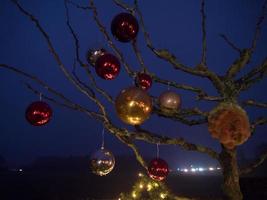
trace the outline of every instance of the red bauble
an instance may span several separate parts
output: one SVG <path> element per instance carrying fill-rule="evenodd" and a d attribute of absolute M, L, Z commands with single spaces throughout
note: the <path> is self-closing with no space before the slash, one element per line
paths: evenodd
<path fill-rule="evenodd" d="M 128 42 L 136 38 L 139 28 L 138 22 L 134 16 L 128 13 L 120 13 L 113 18 L 111 25 L 111 31 L 114 37 L 121 42 Z"/>
<path fill-rule="evenodd" d="M 116 78 L 119 73 L 120 69 L 120 63 L 118 59 L 114 55 L 107 53 L 105 53 L 105 54 L 101 56 L 96 60 L 95 69 L 97 74 L 102 78 L 107 80 L 111 80 L 115 78 Z"/>
<path fill-rule="evenodd" d="M 31 103 L 28 107 L 25 113 L 25 116 L 27 120 L 31 125 L 38 126 L 44 125 L 48 123 L 52 116 L 52 110 L 48 104 L 42 101 L 38 101 Z"/>
<path fill-rule="evenodd" d="M 167 176 L 169 172 L 169 168 L 167 162 L 162 159 L 158 158 L 154 158 L 150 163 L 148 167 L 148 174 L 150 177 L 151 178 L 155 180 L 160 181 L 164 180 Z"/>
<path fill-rule="evenodd" d="M 145 73 L 138 73 L 136 77 L 136 78 L 135 82 L 137 86 L 142 88 L 144 90 L 148 90 L 152 85 L 152 80 L 151 76 Z"/>

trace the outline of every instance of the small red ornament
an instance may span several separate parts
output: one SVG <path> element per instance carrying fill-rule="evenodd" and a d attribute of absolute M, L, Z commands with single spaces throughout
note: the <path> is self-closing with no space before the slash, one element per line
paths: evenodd
<path fill-rule="evenodd" d="M 111 31 L 114 37 L 121 42 L 128 42 L 136 38 L 139 28 L 138 22 L 134 16 L 128 13 L 120 13 L 113 18 L 111 25 Z"/>
<path fill-rule="evenodd" d="M 155 180 L 160 181 L 164 180 L 167 176 L 169 172 L 169 168 L 167 162 L 162 159 L 158 158 L 154 158 L 150 163 L 148 167 L 148 174 L 150 177 L 151 178 Z"/>
<path fill-rule="evenodd" d="M 137 86 L 142 88 L 144 90 L 148 90 L 152 85 L 152 80 L 151 76 L 145 73 L 138 73 L 136 77 L 136 78 L 135 82 Z"/>
<path fill-rule="evenodd" d="M 48 104 L 42 101 L 37 101 L 32 103 L 28 106 L 28 107 L 25 113 L 25 116 L 28 122 L 32 125 L 36 126 L 40 126 L 44 125 L 48 123 L 52 116 L 52 110 Z"/>
<path fill-rule="evenodd" d="M 105 53 L 105 54 L 101 56 L 96 60 L 95 69 L 97 74 L 102 78 L 107 80 L 111 80 L 115 78 L 116 78 L 119 73 L 120 69 L 120 63 L 118 59 L 114 55 L 107 53 Z"/>

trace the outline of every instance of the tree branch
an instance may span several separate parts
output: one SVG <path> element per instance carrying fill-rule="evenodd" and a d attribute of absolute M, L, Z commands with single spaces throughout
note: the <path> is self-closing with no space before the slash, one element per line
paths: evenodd
<path fill-rule="evenodd" d="M 252 121 L 250 128 L 251 126 L 251 129 L 252 135 L 255 131 L 256 127 L 262 125 L 266 125 L 267 123 L 267 118 L 261 117 L 257 118 L 253 123 Z"/>
<path fill-rule="evenodd" d="M 223 40 L 224 39 L 227 44 L 234 50 L 238 52 L 240 55 L 242 51 L 240 48 L 239 48 L 232 42 L 230 40 L 226 35 L 222 34 L 220 34 L 220 38 L 221 36 Z"/>
<path fill-rule="evenodd" d="M 252 42 L 252 44 L 250 48 L 244 49 L 240 52 L 240 57 L 236 59 L 232 65 L 229 68 L 226 75 L 227 75 L 228 78 L 232 78 L 243 68 L 248 64 L 256 47 L 256 44 L 259 38 L 260 33 L 261 31 L 261 27 L 265 17 L 266 13 L 266 8 L 267 0 L 265 0 L 262 7 L 262 11 L 260 15 L 256 24 L 256 28 Z"/>
<path fill-rule="evenodd" d="M 112 49 L 123 64 L 124 65 L 127 72 L 130 77 L 133 78 L 137 75 L 136 74 L 132 68 L 125 60 L 122 53 L 120 51 L 113 42 L 106 29 L 99 19 L 98 16 L 97 9 L 94 4 L 94 0 L 90 0 L 90 7 L 93 11 L 93 17 L 100 31 L 103 34 L 109 45 Z M 180 84 L 173 82 L 172 82 L 165 80 L 162 79 L 153 74 L 150 74 L 153 80 L 156 82 L 171 86 L 177 88 L 191 91 L 203 94 L 204 93 L 201 89 L 190 86 Z"/>
<path fill-rule="evenodd" d="M 208 114 L 203 112 L 196 108 L 194 109 L 190 109 L 178 111 L 176 111 L 165 109 L 163 110 L 155 106 L 153 108 L 153 113 L 157 114 L 160 117 L 168 118 L 174 120 L 174 121 L 178 121 L 182 123 L 190 126 L 203 124 L 207 123 L 207 116 Z M 190 120 L 185 118 L 188 117 L 193 116 L 195 115 L 199 115 L 203 117 L 202 118 L 195 120 L 197 119 Z"/>
<path fill-rule="evenodd" d="M 242 175 L 252 172 L 252 171 L 263 163 L 267 157 L 267 148 L 254 162 L 249 165 L 245 167 L 241 168 L 239 174 Z"/>
<path fill-rule="evenodd" d="M 99 108 L 105 117 L 106 113 L 104 106 L 101 103 L 101 102 L 96 99 L 97 98 L 92 97 L 90 93 L 88 93 L 88 91 L 81 87 L 81 86 L 72 76 L 65 67 L 58 54 L 54 48 L 52 43 L 48 35 L 41 25 L 40 24 L 36 17 L 35 17 L 30 13 L 23 8 L 17 1 L 18 0 L 11 0 L 11 2 L 15 4 L 21 13 L 28 17 L 35 25 L 40 32 L 44 38 L 48 46 L 48 47 L 54 58 L 59 67 L 65 76 L 76 88 L 78 90 L 82 93 L 84 94 L 99 107 Z"/>
<path fill-rule="evenodd" d="M 102 121 L 103 119 L 103 115 L 87 109 L 84 107 L 69 100 L 67 102 L 63 103 L 58 101 L 53 98 L 49 97 L 45 95 L 39 91 L 35 89 L 29 84 L 27 82 L 23 82 L 26 86 L 27 88 L 33 92 L 38 95 L 42 95 L 42 99 L 43 98 L 57 105 L 73 110 L 82 112 L 95 119 L 99 121 Z"/>
<path fill-rule="evenodd" d="M 112 97 L 104 90 L 98 86 L 90 70 L 88 65 L 83 62 L 82 61 L 80 58 L 80 50 L 79 40 L 77 35 L 71 25 L 70 22 L 69 12 L 67 4 L 68 0 L 65 0 L 64 3 L 66 12 L 66 16 L 67 20 L 66 22 L 70 32 L 74 40 L 76 56 L 76 59 L 80 65 L 86 72 L 88 76 L 91 83 L 97 92 L 101 94 L 103 96 L 110 102 L 113 104 L 114 103 Z M 82 82 L 80 81 L 75 73 L 72 73 L 75 75 L 76 81 L 77 79 L 80 84 Z"/>
<path fill-rule="evenodd" d="M 206 22 L 205 5 L 205 0 L 202 0 L 201 3 L 201 8 L 200 12 L 201 10 L 202 28 L 202 48 L 201 65 L 205 67 L 206 67 L 207 63 L 206 62 L 207 44 L 206 37 Z"/>
<path fill-rule="evenodd" d="M 212 82 L 219 92 L 220 92 L 224 89 L 223 83 L 217 75 L 213 72 L 206 69 L 206 66 L 202 65 L 203 64 L 197 65 L 199 66 L 195 68 L 189 67 L 185 65 L 178 61 L 174 55 L 167 50 L 165 49 L 156 49 L 153 45 L 148 32 L 146 30 L 143 18 L 143 16 L 139 8 L 137 0 L 134 1 L 135 5 L 135 9 L 140 19 L 140 24 L 142 31 L 143 31 L 145 40 L 148 48 L 158 57 L 170 63 L 174 68 L 175 69 L 180 70 L 184 72 L 189 74 L 208 78 Z M 204 49 L 206 49 L 205 44 L 204 45 Z"/>
<path fill-rule="evenodd" d="M 255 106 L 261 108 L 267 108 L 267 103 L 264 103 L 258 102 L 252 99 L 251 99 L 244 101 L 242 104 L 245 106 Z"/>
<path fill-rule="evenodd" d="M 262 10 L 260 16 L 259 15 L 258 20 L 256 24 L 256 27 L 254 35 L 252 42 L 251 49 L 250 47 L 251 51 L 254 51 L 256 47 L 256 45 L 260 35 L 262 25 L 264 21 L 266 14 L 266 12 L 267 0 L 265 0 L 262 6 Z"/>
<path fill-rule="evenodd" d="M 234 82 L 238 85 L 240 91 L 242 91 L 246 90 L 254 84 L 263 79 L 267 74 L 267 58 L 265 58 L 263 62 L 258 66 L 254 68 L 249 72 L 243 76 L 239 79 Z"/>
<path fill-rule="evenodd" d="M 194 151 L 206 154 L 215 159 L 218 159 L 219 157 L 218 153 L 211 149 L 210 148 L 199 145 L 193 144 L 186 141 L 182 138 L 172 138 L 164 136 L 159 135 L 140 128 L 136 131 L 130 131 L 126 129 L 122 128 L 119 128 L 114 125 L 109 121 L 110 122 L 104 123 L 106 129 L 107 129 L 112 133 L 115 135 L 124 136 L 128 137 L 133 140 L 139 140 L 144 141 L 148 143 L 166 145 L 174 145 L 178 146 L 183 149 L 190 151 Z"/>

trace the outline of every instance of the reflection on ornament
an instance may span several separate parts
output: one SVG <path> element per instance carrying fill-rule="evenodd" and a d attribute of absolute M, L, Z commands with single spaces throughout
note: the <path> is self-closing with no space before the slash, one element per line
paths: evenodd
<path fill-rule="evenodd" d="M 151 178 L 155 180 L 160 181 L 164 180 L 167 176 L 169 172 L 169 168 L 167 163 L 162 159 L 158 158 L 154 158 L 150 163 L 148 167 L 148 174 Z"/>
<path fill-rule="evenodd" d="M 151 76 L 145 73 L 138 73 L 136 77 L 136 78 L 135 82 L 137 86 L 142 88 L 144 90 L 148 90 L 152 85 L 152 80 Z"/>
<path fill-rule="evenodd" d="M 115 159 L 112 153 L 108 150 L 102 147 L 101 149 L 93 153 L 91 157 L 91 166 L 92 172 L 100 176 L 102 176 L 106 175 L 111 172 L 115 165 Z"/>
<path fill-rule="evenodd" d="M 139 28 L 138 22 L 137 21 L 134 16 L 128 13 L 120 13 L 113 18 L 111 25 L 111 31 L 114 37 L 121 42 L 128 42 L 136 38 Z"/>
<path fill-rule="evenodd" d="M 159 103 L 160 107 L 164 109 L 164 108 L 171 109 L 177 109 L 175 110 L 179 109 L 179 108 L 181 104 L 181 99 L 179 95 L 174 92 L 170 91 L 165 91 L 167 92 L 163 92 L 159 97 Z"/>
<path fill-rule="evenodd" d="M 219 140 L 226 148 L 231 149 L 232 149 L 237 145 L 243 144 L 249 137 L 251 134 L 250 125 L 248 117 L 245 111 L 239 106 L 235 104 L 229 103 L 224 103 L 220 104 L 214 109 L 210 112 L 208 119 L 208 129 L 212 137 L 213 137 Z"/>
<path fill-rule="evenodd" d="M 97 74 L 102 78 L 107 80 L 111 80 L 115 78 L 116 78 L 119 73 L 120 69 L 120 63 L 118 59 L 113 55 L 108 53 L 104 53 L 106 54 L 100 56 L 96 61 L 95 68 Z"/>
<path fill-rule="evenodd" d="M 127 124 L 136 125 L 142 124 L 145 120 L 149 118 L 152 108 L 152 101 L 149 95 L 143 90 L 139 88 L 135 87 L 129 87 L 129 88 L 122 90 L 116 99 L 115 104 L 117 114 L 120 119 Z"/>
<path fill-rule="evenodd" d="M 36 126 L 40 126 L 44 125 L 48 123 L 52 116 L 52 110 L 48 104 L 42 101 L 37 101 L 32 103 L 31 103 L 26 110 L 25 115 L 26 118 L 28 122 L 32 125 Z"/>
<path fill-rule="evenodd" d="M 87 53 L 87 59 L 88 63 L 94 67 L 96 63 L 96 61 L 98 58 L 106 53 L 106 50 L 102 48 L 100 49 L 90 49 Z"/>

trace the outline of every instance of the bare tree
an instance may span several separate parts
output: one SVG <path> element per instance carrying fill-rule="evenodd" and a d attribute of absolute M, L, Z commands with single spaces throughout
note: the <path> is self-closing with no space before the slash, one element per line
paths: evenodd
<path fill-rule="evenodd" d="M 208 147 L 191 143 L 180 137 L 172 138 L 146 130 L 139 126 L 136 126 L 134 131 L 119 127 L 113 123 L 106 109 L 106 107 L 100 99 L 99 94 L 106 99 L 110 104 L 114 104 L 113 97 L 98 85 L 94 77 L 88 64 L 84 62 L 80 55 L 80 42 L 77 35 L 70 22 L 69 17 L 68 6 L 74 6 L 86 12 L 91 12 L 96 25 L 102 33 L 108 44 L 125 68 L 130 78 L 135 78 L 137 73 L 124 58 L 123 54 L 113 41 L 101 20 L 98 14 L 97 8 L 92 0 L 86 6 L 80 5 L 68 0 L 65 0 L 66 16 L 66 22 L 73 39 L 75 47 L 75 61 L 84 69 L 88 76 L 90 84 L 84 83 L 75 73 L 75 71 L 70 72 L 63 62 L 53 44 L 48 34 L 37 18 L 33 15 L 16 0 L 11 0 L 21 13 L 26 17 L 34 24 L 41 34 L 58 66 L 69 81 L 97 107 L 98 111 L 92 111 L 81 105 L 74 102 L 35 76 L 23 71 L 16 67 L 6 64 L 0 64 L 0 67 L 10 70 L 31 80 L 34 81 L 47 90 L 47 94 L 42 97 L 56 104 L 84 113 L 90 117 L 101 122 L 108 131 L 133 150 L 136 158 L 143 167 L 147 169 L 147 165 L 135 144 L 136 141 L 142 141 L 153 144 L 174 145 L 189 151 L 193 151 L 205 154 L 218 161 L 222 167 L 224 179 L 223 186 L 223 191 L 228 200 L 239 200 L 243 199 L 239 183 L 239 176 L 249 172 L 261 164 L 267 158 L 267 151 L 264 151 L 255 162 L 247 166 L 238 167 L 237 160 L 236 147 L 229 148 L 221 143 L 221 151 L 218 152 Z M 255 51 L 266 12 L 267 1 L 264 1 L 261 13 L 257 22 L 251 45 L 245 48 L 240 48 L 236 45 L 225 35 L 220 35 L 230 47 L 239 54 L 235 61 L 229 66 L 225 74 L 221 76 L 212 71 L 207 65 L 206 59 L 207 53 L 205 1 L 201 0 L 201 6 L 200 10 L 202 22 L 202 50 L 201 58 L 196 66 L 188 66 L 180 62 L 175 55 L 166 49 L 158 49 L 153 43 L 146 29 L 143 17 L 138 5 L 138 0 L 134 0 L 133 6 L 118 0 L 114 0 L 114 3 L 139 19 L 140 26 L 145 38 L 146 45 L 156 57 L 165 61 L 170 64 L 173 68 L 179 71 L 209 80 L 217 91 L 218 96 L 212 96 L 200 88 L 163 79 L 159 76 L 149 71 L 144 63 L 142 55 L 135 40 L 130 43 L 142 69 L 151 76 L 154 82 L 178 89 L 190 91 L 197 95 L 195 99 L 205 101 L 214 101 L 218 103 L 230 103 L 241 107 L 248 106 L 254 106 L 260 109 L 267 109 L 267 103 L 259 102 L 251 99 L 241 102 L 239 100 L 239 95 L 255 84 L 260 81 L 266 76 L 267 66 L 267 58 L 264 59 L 261 64 L 257 65 L 250 71 L 237 79 L 237 74 L 248 64 Z M 205 112 L 196 107 L 169 112 L 161 109 L 157 104 L 153 104 L 153 114 L 179 122 L 191 126 L 208 123 L 211 112 Z M 267 118 L 260 116 L 257 120 L 249 123 L 251 131 L 253 134 L 258 126 L 267 124 Z M 40 92 L 28 83 L 24 83 L 28 88 L 36 94 L 40 94 Z M 199 118 L 191 120 L 190 116 L 196 116 Z"/>

